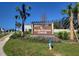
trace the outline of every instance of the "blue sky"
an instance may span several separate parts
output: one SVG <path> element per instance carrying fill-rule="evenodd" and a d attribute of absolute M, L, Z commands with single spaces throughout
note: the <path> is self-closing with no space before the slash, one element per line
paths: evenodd
<path fill-rule="evenodd" d="M 26 19 L 25 23 L 28 24 L 29 24 L 33 21 L 40 21 L 41 16 L 45 13 L 47 16 L 47 20 L 51 21 L 52 20 L 59 20 L 64 16 L 61 14 L 61 10 L 64 9 L 66 9 L 67 5 L 73 2 L 24 2 L 25 4 L 31 6 L 32 9 L 28 12 L 32 15 Z M 20 6 L 24 3 L 22 2 L 0 2 L 0 27 L 7 29 L 11 29 L 15 27 L 15 17 L 13 17 L 19 13 L 17 12 L 16 11 L 16 6 L 22 7 Z M 18 19 L 19 22 L 21 22 L 21 19 Z M 73 4 L 75 4 L 74 2 Z"/>

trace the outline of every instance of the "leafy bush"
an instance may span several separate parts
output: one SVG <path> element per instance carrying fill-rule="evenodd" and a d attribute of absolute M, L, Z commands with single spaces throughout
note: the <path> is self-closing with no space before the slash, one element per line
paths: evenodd
<path fill-rule="evenodd" d="M 21 32 L 17 32 L 13 34 L 10 38 L 11 39 L 21 39 L 28 40 L 32 42 L 37 42 L 44 43 L 48 43 L 48 37 L 40 36 L 36 36 L 30 35 L 25 33 L 25 35 L 22 39 L 21 36 Z M 51 36 L 51 41 L 54 42 L 52 41 L 56 42 L 60 42 L 59 41 L 55 41 Z"/>
<path fill-rule="evenodd" d="M 68 32 L 64 32 L 63 34 L 63 38 L 64 40 L 68 40 L 69 38 Z"/>
<path fill-rule="evenodd" d="M 25 36 L 24 40 L 28 40 L 32 42 L 38 42 L 43 43 L 47 43 L 48 41 L 47 42 L 48 39 L 44 37 L 40 37 L 40 36 L 35 37 L 28 35 L 26 36 Z"/>
<path fill-rule="evenodd" d="M 44 43 L 48 43 L 48 39 L 49 41 L 48 37 L 38 36 L 31 36 L 29 35 L 28 37 L 28 35 L 23 39 L 28 40 L 32 42 L 37 42 Z M 51 37 L 51 41 L 54 42 L 60 42 L 60 40 L 57 41 L 55 40 Z"/>
<path fill-rule="evenodd" d="M 30 29 L 29 31 L 25 31 L 25 34 L 31 34 L 31 33 Z"/>
<path fill-rule="evenodd" d="M 63 32 L 60 32 L 56 35 L 60 38 L 63 38 Z"/>
<path fill-rule="evenodd" d="M 59 36 L 59 38 L 64 40 L 68 40 L 69 37 L 68 32 L 64 31 L 62 32 L 55 33 L 58 38 Z"/>
<path fill-rule="evenodd" d="M 9 38 L 14 39 L 21 37 L 21 32 L 17 32 L 15 33 Z"/>

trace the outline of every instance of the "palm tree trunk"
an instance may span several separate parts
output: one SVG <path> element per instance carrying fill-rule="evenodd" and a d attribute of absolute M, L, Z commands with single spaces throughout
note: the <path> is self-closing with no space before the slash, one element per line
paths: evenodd
<path fill-rule="evenodd" d="M 77 16 L 78 22 L 78 33 L 79 31 L 79 11 Z"/>
<path fill-rule="evenodd" d="M 22 21 L 22 35 L 24 38 L 24 18 Z"/>
<path fill-rule="evenodd" d="M 15 22 L 15 34 L 16 32 L 16 20 Z"/>
<path fill-rule="evenodd" d="M 74 31 L 73 20 L 73 13 L 71 13 L 71 15 L 69 19 L 70 21 L 70 40 L 73 41 L 74 41 Z"/>

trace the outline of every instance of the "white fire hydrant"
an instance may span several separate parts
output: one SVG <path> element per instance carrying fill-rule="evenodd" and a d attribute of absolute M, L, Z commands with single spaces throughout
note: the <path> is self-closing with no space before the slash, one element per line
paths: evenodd
<path fill-rule="evenodd" d="M 51 44 L 50 42 L 49 44 L 49 50 L 51 50 L 52 49 Z"/>
<path fill-rule="evenodd" d="M 49 38 L 48 43 L 49 50 L 52 50 L 52 46 L 51 39 L 50 40 Z"/>

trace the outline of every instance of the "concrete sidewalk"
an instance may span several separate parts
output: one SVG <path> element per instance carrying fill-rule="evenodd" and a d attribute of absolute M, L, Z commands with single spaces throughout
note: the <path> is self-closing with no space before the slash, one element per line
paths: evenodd
<path fill-rule="evenodd" d="M 14 33 L 11 33 L 7 35 L 2 38 L 0 38 L 0 56 L 6 56 L 6 55 L 3 50 L 3 47 L 5 44 L 9 39 L 9 37 Z"/>

